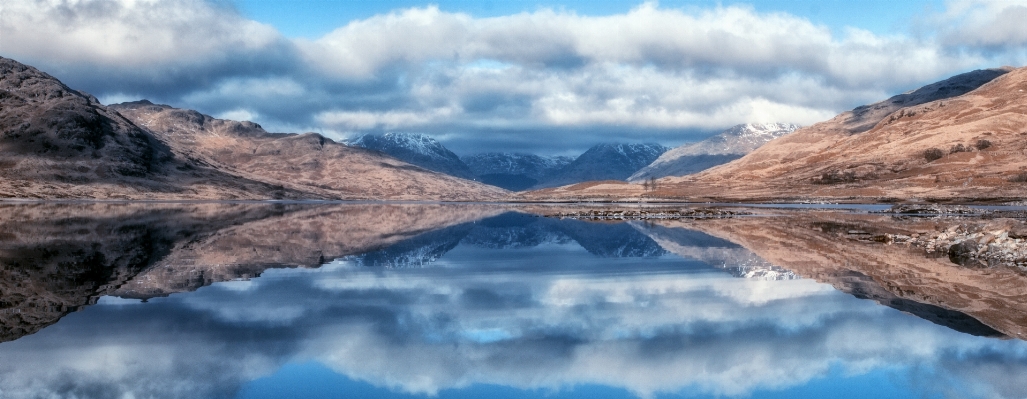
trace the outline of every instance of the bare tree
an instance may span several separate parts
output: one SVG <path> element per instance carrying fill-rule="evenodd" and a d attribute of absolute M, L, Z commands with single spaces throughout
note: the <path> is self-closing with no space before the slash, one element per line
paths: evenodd
<path fill-rule="evenodd" d="M 645 190 L 648 191 L 656 191 L 658 187 L 658 183 L 656 178 L 654 177 L 648 177 L 643 184 Z"/>

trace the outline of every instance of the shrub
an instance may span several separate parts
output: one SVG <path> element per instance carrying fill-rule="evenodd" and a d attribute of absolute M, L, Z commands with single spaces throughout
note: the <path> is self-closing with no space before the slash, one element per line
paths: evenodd
<path fill-rule="evenodd" d="M 842 172 L 835 170 L 820 174 L 822 176 L 811 178 L 811 184 L 821 184 L 825 185 L 855 182 L 859 180 L 854 171 L 846 171 Z M 877 176 L 868 176 L 867 177 L 873 178 Z"/>
<path fill-rule="evenodd" d="M 940 149 L 935 148 L 931 148 L 924 151 L 924 156 L 927 161 L 930 162 L 940 159 L 944 156 L 944 152 Z"/>
<path fill-rule="evenodd" d="M 969 147 L 965 146 L 962 144 L 958 144 L 950 148 L 950 154 L 961 152 L 967 152 L 971 150 Z"/>
<path fill-rule="evenodd" d="M 1027 172 L 1022 172 L 1008 179 L 1008 181 L 1018 183 L 1027 182 Z"/>
<path fill-rule="evenodd" d="M 992 146 L 992 144 L 989 140 L 981 139 L 977 141 L 975 147 L 979 150 L 983 150 Z"/>

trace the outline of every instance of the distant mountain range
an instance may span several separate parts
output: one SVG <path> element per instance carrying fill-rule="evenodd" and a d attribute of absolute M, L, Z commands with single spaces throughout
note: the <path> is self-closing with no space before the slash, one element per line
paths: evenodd
<path fill-rule="evenodd" d="M 490 186 L 519 190 L 564 185 L 593 180 L 623 180 L 658 158 L 669 149 L 658 144 L 598 144 L 576 158 L 510 153 L 484 153 L 461 158 L 433 138 L 422 134 L 394 133 L 363 135 L 345 145 L 315 133 L 293 134 L 267 132 L 257 123 L 219 119 L 191 110 L 151 103 L 145 100 L 105 106 L 87 94 L 72 90 L 51 76 L 10 59 L 0 58 L 1 87 L 6 94 L 0 99 L 0 126 L 5 134 L 0 139 L 0 162 L 5 177 L 0 182 L 0 196 L 18 198 L 230 199 L 265 199 L 284 198 L 482 200 L 506 198 L 506 193 Z"/>
<path fill-rule="evenodd" d="M 349 145 L 382 152 L 405 162 L 431 170 L 466 179 L 474 179 L 475 175 L 459 157 L 432 137 L 423 134 L 411 133 L 386 133 L 384 134 L 368 134 L 360 136 L 348 142 Z"/>
<path fill-rule="evenodd" d="M 593 180 L 623 180 L 639 169 L 652 162 L 669 148 L 656 144 L 630 144 L 610 143 L 595 145 L 578 157 L 548 157 L 530 154 L 493 152 L 467 156 L 460 158 L 432 137 L 423 134 L 409 133 L 364 134 L 347 142 L 353 146 L 378 151 L 406 162 L 431 170 L 463 178 L 472 179 L 491 185 L 515 191 L 577 183 Z"/>
<path fill-rule="evenodd" d="M 742 124 L 734 126 L 716 135 L 701 141 L 680 146 L 666 152 L 652 163 L 632 174 L 627 180 L 631 182 L 641 182 L 647 179 L 674 176 L 682 176 L 698 172 L 740 158 L 770 141 L 789 133 L 799 128 L 799 125 L 784 123 L 764 123 L 760 124 Z"/>
<path fill-rule="evenodd" d="M 535 188 L 554 187 L 588 181 L 617 180 L 624 180 L 640 169 L 650 164 L 670 148 L 657 144 L 619 144 L 600 144 L 592 147 L 573 161 L 554 173 L 551 177 L 539 183 Z"/>
<path fill-rule="evenodd" d="M 516 191 L 528 189 L 548 179 L 558 171 L 573 161 L 575 158 L 562 156 L 548 157 L 531 154 L 494 152 L 472 155 L 461 158 L 481 182 Z"/>
<path fill-rule="evenodd" d="M 515 212 L 509 212 L 470 223 L 460 224 L 422 234 L 375 251 L 353 256 L 348 259 L 362 266 L 375 266 L 397 268 L 427 266 L 461 243 L 489 249 L 504 249 L 529 248 L 549 242 L 565 243 L 574 242 L 596 257 L 625 258 L 658 257 L 668 253 L 656 241 L 626 223 L 612 224 L 597 224 L 583 221 L 546 218 Z"/>

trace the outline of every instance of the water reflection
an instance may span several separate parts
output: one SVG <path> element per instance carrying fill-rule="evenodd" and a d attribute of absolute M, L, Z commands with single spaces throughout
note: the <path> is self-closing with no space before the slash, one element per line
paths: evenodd
<path fill-rule="evenodd" d="M 808 227 L 820 220 L 866 222 L 865 215 L 801 214 L 739 219 L 603 224 L 543 218 L 493 207 L 429 206 L 271 206 L 255 204 L 117 208 L 117 215 L 100 217 L 50 208 L 3 217 L 15 236 L 0 238 L 4 277 L 3 306 L 23 313 L 4 312 L 4 332 L 15 339 L 54 322 L 68 310 L 42 310 L 30 303 L 67 303 L 69 308 L 97 302 L 40 331 L 0 345 L 0 397 L 234 397 L 261 377 L 276 376 L 289 365 L 313 363 L 351 379 L 399 393 L 443 394 L 486 383 L 521 389 L 567 390 L 583 384 L 616 387 L 645 398 L 657 394 L 753 396 L 882 372 L 891 373 L 891 396 L 1023 397 L 1027 387 L 1020 377 L 1027 369 L 1027 346 L 1021 340 L 1000 340 L 965 334 L 1015 336 L 1016 316 L 987 318 L 993 311 L 1020 309 L 1011 273 L 968 269 L 880 243 L 846 242 Z M 1006 284 L 987 291 L 985 271 Z M 975 292 L 948 279 L 978 281 Z M 35 319 L 42 325 L 12 333 L 8 326 L 31 325 Z M 950 298 L 978 296 L 969 306 Z M 908 283 L 910 279 L 938 284 L 930 288 Z M 914 266 L 934 274 L 914 276 Z M 33 311 L 46 315 L 33 319 L 22 316 Z M 107 213 L 89 205 L 86 214 Z M 806 277 L 777 279 L 777 273 Z"/>
<path fill-rule="evenodd" d="M 649 237 L 624 223 L 608 223 L 602 224 L 573 220 L 557 220 L 518 212 L 510 211 L 502 214 L 425 233 L 382 249 L 351 257 L 357 263 L 368 266 L 403 267 L 424 266 L 437 260 L 461 243 L 489 249 L 533 248 L 547 243 L 560 244 L 575 243 L 597 257 L 657 257 L 668 253 L 662 247 Z"/>
<path fill-rule="evenodd" d="M 1027 333 L 1027 274 L 1023 269 L 1014 267 L 966 267 L 952 262 L 945 252 L 926 253 L 914 247 L 876 242 L 873 238 L 880 234 L 925 235 L 976 225 L 985 227 L 1000 224 L 1013 224 L 1023 228 L 1024 221 L 1009 219 L 971 218 L 907 219 L 876 215 L 828 212 L 795 212 L 773 216 L 724 220 L 669 221 L 662 223 L 667 227 L 693 229 L 738 243 L 764 259 L 802 276 L 830 284 L 841 291 L 868 298 L 963 331 L 984 335 L 998 335 L 948 311 L 963 313 L 1001 334 L 1022 339 Z"/>

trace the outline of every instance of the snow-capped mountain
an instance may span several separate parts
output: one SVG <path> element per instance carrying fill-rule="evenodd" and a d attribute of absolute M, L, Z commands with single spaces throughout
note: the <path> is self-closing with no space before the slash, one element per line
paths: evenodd
<path fill-rule="evenodd" d="M 460 158 L 478 178 L 482 182 L 515 191 L 524 190 L 547 178 L 555 172 L 574 160 L 570 157 L 547 157 L 531 154 L 509 153 L 483 153 Z"/>
<path fill-rule="evenodd" d="M 705 140 L 680 146 L 666 152 L 649 165 L 639 170 L 629 177 L 627 181 L 638 182 L 652 177 L 659 178 L 669 176 L 682 176 L 698 172 L 739 158 L 768 142 L 798 129 L 799 125 L 784 123 L 763 123 L 761 124 L 745 124 L 737 125 Z"/>
<path fill-rule="evenodd" d="M 474 179 L 474 175 L 458 156 L 433 138 L 424 134 L 408 133 L 388 133 L 384 134 L 367 134 L 347 142 L 347 144 L 382 152 L 405 162 L 431 170 L 467 179 Z"/>
<path fill-rule="evenodd" d="M 658 144 L 631 144 L 617 143 L 615 144 L 600 144 L 591 148 L 567 165 L 539 184 L 536 188 L 553 187 L 587 181 L 608 180 L 624 180 L 641 168 L 649 164 L 670 149 Z"/>

